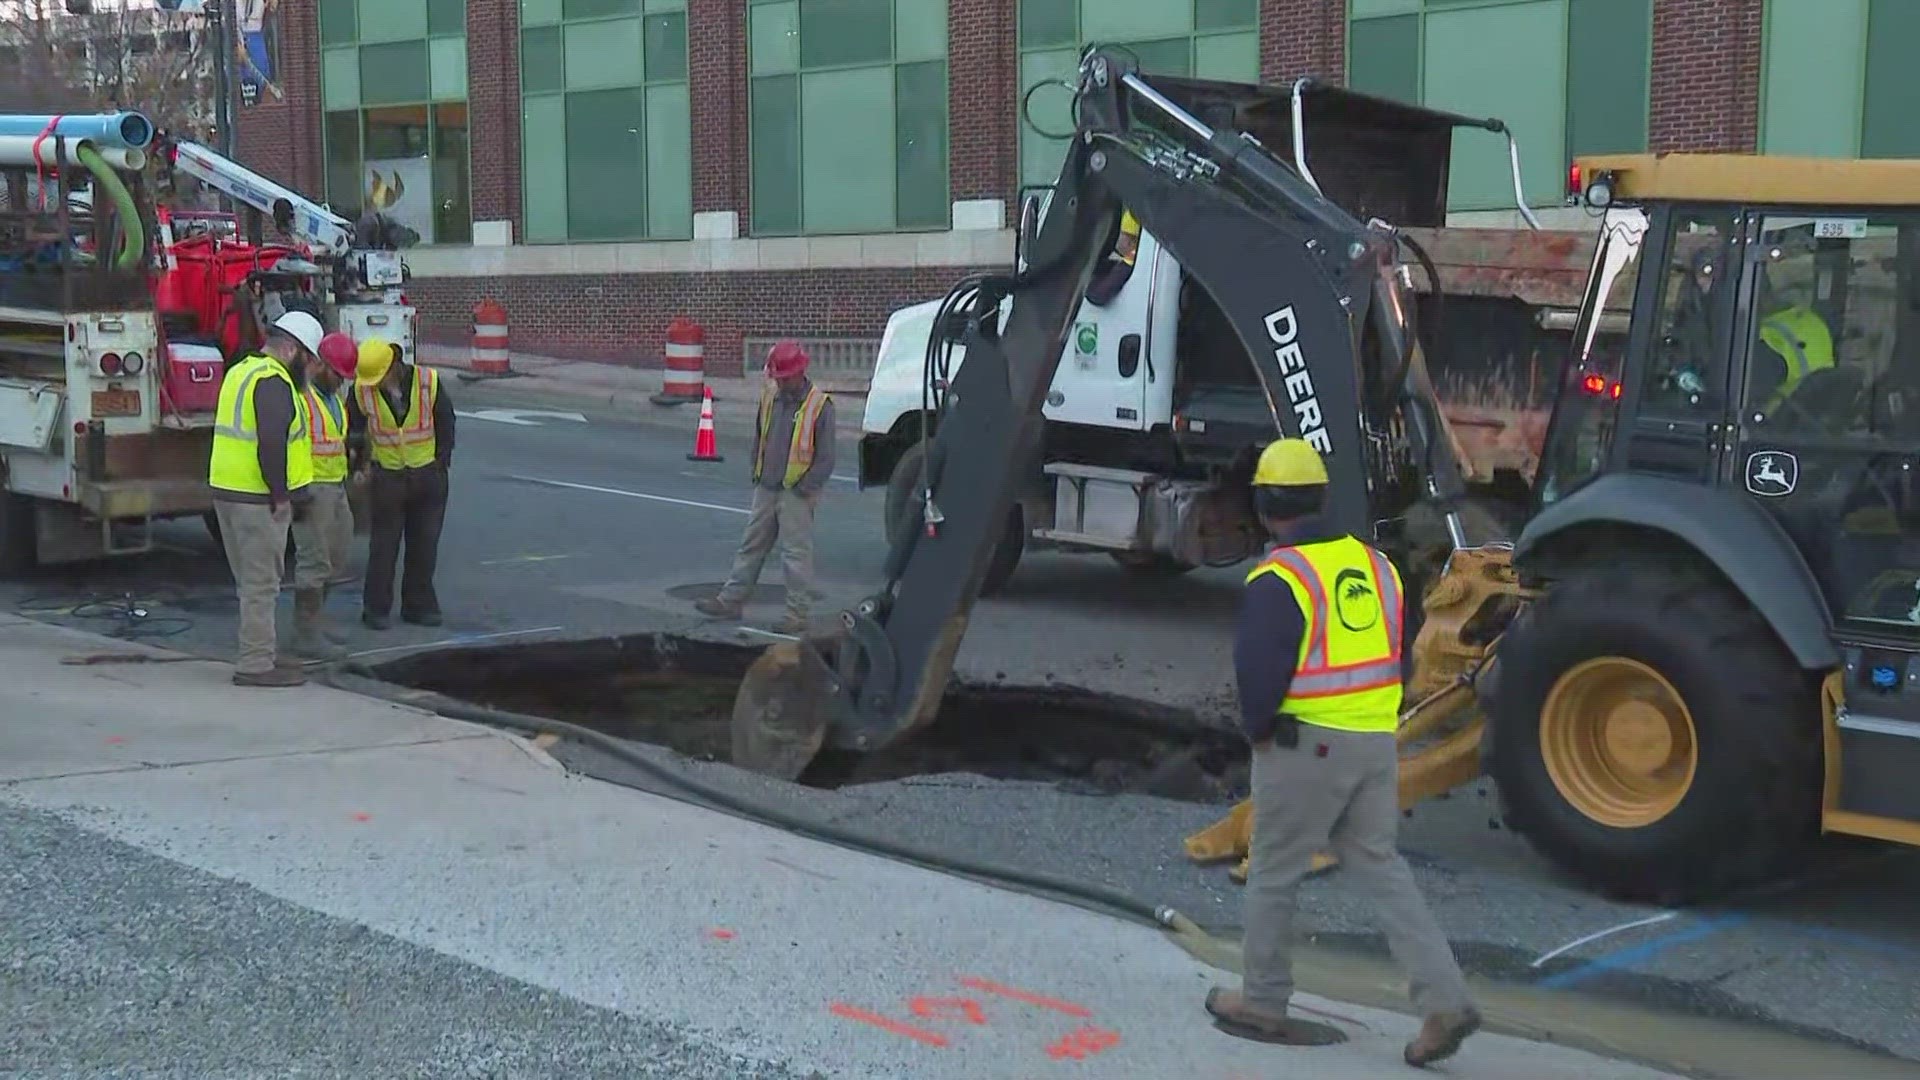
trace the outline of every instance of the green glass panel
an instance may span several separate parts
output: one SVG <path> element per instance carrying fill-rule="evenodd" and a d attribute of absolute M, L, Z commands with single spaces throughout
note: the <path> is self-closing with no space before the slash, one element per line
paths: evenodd
<path fill-rule="evenodd" d="M 683 80 L 687 77 L 688 65 L 686 16 L 683 12 L 647 16 L 644 21 L 644 73 L 647 80 L 657 82 Z"/>
<path fill-rule="evenodd" d="M 639 18 L 567 24 L 564 29 L 565 77 L 568 89 L 637 85 L 642 79 L 642 26 Z"/>
<path fill-rule="evenodd" d="M 1378 16 L 1417 12 L 1421 9 L 1421 0 L 1348 0 L 1350 17 L 1355 20 Z"/>
<path fill-rule="evenodd" d="M 1870 13 L 1861 148 L 1862 157 L 1920 157 L 1920 85 L 1920 64 L 1916 64 L 1912 46 L 1920 40 L 1920 5 L 1907 0 L 1875 0 Z"/>
<path fill-rule="evenodd" d="M 644 95 L 638 88 L 569 93 L 566 97 L 567 208 L 571 239 L 612 239 L 636 237 L 645 234 Z"/>
<path fill-rule="evenodd" d="M 362 42 L 383 42 L 408 40 L 427 36 L 427 0 L 358 0 L 358 40 Z"/>
<path fill-rule="evenodd" d="M 564 98 L 558 94 L 524 99 L 523 105 L 523 180 L 525 237 L 529 240 L 564 240 L 567 234 L 567 206 L 566 161 L 567 137 Z"/>
<path fill-rule="evenodd" d="M 640 6 L 639 0 L 563 0 L 562 8 L 564 16 L 567 20 L 638 14 Z"/>
<path fill-rule="evenodd" d="M 751 71 L 754 76 L 789 73 L 799 70 L 799 21 L 798 4 L 793 0 L 783 2 L 757 5 L 750 10 L 750 43 L 749 47 Z"/>
<path fill-rule="evenodd" d="M 1243 82 L 1257 82 L 1259 78 L 1259 39 L 1257 31 L 1197 37 L 1194 41 L 1194 73 L 1198 78 Z"/>
<path fill-rule="evenodd" d="M 467 38 L 462 35 L 455 37 L 434 38 L 429 41 L 429 66 L 432 97 L 434 101 L 464 101 L 467 96 Z"/>
<path fill-rule="evenodd" d="M 361 205 L 360 190 L 360 117 L 357 111 L 327 113 L 324 120 L 326 195 L 332 210 L 350 220 L 359 217 Z"/>
<path fill-rule="evenodd" d="M 948 36 L 948 0 L 896 0 L 895 9 L 896 18 L 894 59 L 901 63 L 942 58 L 946 56 Z"/>
<path fill-rule="evenodd" d="M 1057 180 L 1068 144 L 1065 140 L 1048 138 L 1034 127 L 1055 134 L 1070 134 L 1075 129 L 1071 112 L 1072 93 L 1054 84 L 1035 91 L 1028 100 L 1028 114 L 1033 122 L 1021 121 L 1019 125 L 1022 184 L 1050 184 Z M 1023 94 L 1041 80 L 1071 79 L 1077 70 L 1078 54 L 1071 48 L 1027 53 L 1021 56 L 1020 88 Z"/>
<path fill-rule="evenodd" d="M 357 40 L 357 0 L 319 0 L 318 12 L 320 38 L 322 46 L 353 43 Z"/>
<path fill-rule="evenodd" d="M 522 93 L 536 93 L 563 89 L 564 85 L 564 73 L 561 31 L 559 27 L 541 27 L 525 30 L 522 35 Z"/>
<path fill-rule="evenodd" d="M 751 218 L 753 233 L 760 235 L 796 233 L 801 227 L 800 174 L 801 149 L 798 75 L 782 75 L 753 79 L 751 94 L 751 155 L 752 175 Z"/>
<path fill-rule="evenodd" d="M 462 103 L 435 105 L 432 135 L 433 242 L 440 244 L 464 244 L 471 242 L 470 140 L 466 106 Z"/>
<path fill-rule="evenodd" d="M 1570 0 L 1568 37 L 1580 47 L 1568 49 L 1567 112 L 1568 148 L 1571 155 L 1645 151 L 1648 137 L 1652 0 Z"/>
<path fill-rule="evenodd" d="M 646 92 L 647 188 L 648 236 L 656 238 L 683 238 L 691 235 L 692 202 L 691 189 L 690 110 L 688 89 L 685 84 L 651 86 Z"/>
<path fill-rule="evenodd" d="M 1867 26 L 1867 0 L 1770 0 L 1764 22 L 1762 152 L 1775 154 L 1848 157 L 1856 155 L 1859 144 L 1865 37 Z"/>
<path fill-rule="evenodd" d="M 1259 0 L 1194 0 L 1194 26 L 1198 30 L 1257 28 L 1259 12 Z"/>
<path fill-rule="evenodd" d="M 1085 42 L 1149 40 L 1176 35 L 1186 35 L 1192 31 L 1193 5 L 1187 0 L 1088 0 L 1081 5 L 1080 37 Z"/>
<path fill-rule="evenodd" d="M 648 13 L 678 11 L 685 12 L 687 4 L 685 0 L 644 0 L 644 10 Z"/>
<path fill-rule="evenodd" d="M 1427 105 L 1472 116 L 1499 116 L 1508 123 L 1519 144 L 1529 203 L 1544 204 L 1563 198 L 1565 130 L 1565 10 L 1561 0 L 1536 0 L 1531 3 L 1431 13 L 1427 15 L 1422 98 Z M 1451 209 L 1500 209 L 1514 206 L 1509 158 L 1504 138 L 1486 131 L 1466 130 L 1455 132 L 1450 187 Z"/>
<path fill-rule="evenodd" d="M 432 35 L 466 34 L 466 0 L 429 0 L 428 9 L 428 32 Z"/>
<path fill-rule="evenodd" d="M 800 64 L 804 68 L 889 61 L 892 55 L 893 37 L 892 0 L 804 0 L 800 6 Z"/>
<path fill-rule="evenodd" d="M 802 224 L 807 233 L 855 232 L 892 229 L 895 210 L 894 73 L 890 66 L 805 74 L 801 78 Z"/>
<path fill-rule="evenodd" d="M 424 39 L 405 42 L 363 46 L 360 50 L 360 88 L 363 103 L 371 105 L 427 101 L 430 95 L 427 48 Z"/>
<path fill-rule="evenodd" d="M 324 50 L 322 57 L 322 75 L 323 107 L 328 110 L 355 109 L 360 103 L 359 57 L 357 48 L 347 47 Z"/>
<path fill-rule="evenodd" d="M 560 22 L 562 16 L 561 0 L 520 0 L 520 25 L 524 27 L 549 25 Z"/>
<path fill-rule="evenodd" d="M 1407 16 L 1354 22 L 1349 26 L 1348 84 L 1355 90 L 1412 103 L 1420 102 L 1420 16 Z"/>
<path fill-rule="evenodd" d="M 1022 49 L 1073 44 L 1077 41 L 1077 0 L 1019 0 L 1020 10 L 1019 42 Z"/>
<path fill-rule="evenodd" d="M 1140 42 L 1120 42 L 1120 47 L 1130 50 L 1136 57 L 1143 72 L 1162 75 L 1185 76 L 1191 73 L 1191 51 L 1190 38 L 1182 38 Z"/>
<path fill-rule="evenodd" d="M 429 153 L 429 129 L 428 109 L 420 106 L 371 109 L 364 112 L 364 157 L 370 162 L 399 158 L 426 158 Z"/>
<path fill-rule="evenodd" d="M 896 109 L 895 147 L 897 206 L 897 225 L 902 228 L 945 228 L 949 222 L 947 103 L 947 69 L 945 61 L 932 61 L 896 67 L 895 103 Z"/>

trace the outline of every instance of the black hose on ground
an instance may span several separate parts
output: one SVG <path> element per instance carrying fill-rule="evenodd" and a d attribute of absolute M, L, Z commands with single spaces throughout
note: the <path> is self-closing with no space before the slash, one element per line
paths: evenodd
<path fill-rule="evenodd" d="M 1182 947 L 1204 962 L 1219 964 L 1220 948 L 1196 923 L 1170 906 L 1153 904 L 1116 889 L 1058 876 L 966 858 L 824 822 L 761 803 L 669 768 L 641 753 L 633 744 L 574 723 L 477 705 L 434 692 L 403 687 L 385 681 L 363 663 L 347 663 L 327 670 L 323 680 L 336 688 L 426 710 L 449 718 L 531 733 L 548 733 L 598 748 L 696 801 L 792 833 L 840 846 L 1031 893 L 1051 897 L 1168 930 Z"/>

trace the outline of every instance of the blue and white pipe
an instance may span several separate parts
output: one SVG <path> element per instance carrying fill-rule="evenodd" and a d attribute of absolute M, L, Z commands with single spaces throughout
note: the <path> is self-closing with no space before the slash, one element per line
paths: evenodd
<path fill-rule="evenodd" d="M 92 141 L 98 149 L 144 149 L 153 141 L 155 130 L 153 123 L 141 113 L 128 111 L 108 114 L 77 114 L 60 116 L 17 114 L 0 114 L 0 136 L 42 136 L 52 124 L 52 133 L 73 140 L 78 139 Z"/>
<path fill-rule="evenodd" d="M 58 152 L 52 139 L 42 141 L 37 136 L 15 135 L 0 135 L 0 166 L 31 167 L 50 171 L 58 166 Z M 70 140 L 66 141 L 66 165 L 71 171 L 85 168 L 77 158 L 81 147 L 91 148 L 109 166 L 124 171 L 137 171 L 145 167 L 147 156 L 145 150 L 98 145 L 90 140 Z"/>

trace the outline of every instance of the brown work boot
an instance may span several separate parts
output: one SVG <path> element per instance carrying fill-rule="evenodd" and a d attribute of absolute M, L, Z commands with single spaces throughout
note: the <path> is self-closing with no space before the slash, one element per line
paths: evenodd
<path fill-rule="evenodd" d="M 294 606 L 294 633 L 288 650 L 293 656 L 322 661 L 336 661 L 345 658 L 345 649 L 327 640 L 322 624 L 324 595 L 321 589 L 303 589 L 295 591 Z"/>
<path fill-rule="evenodd" d="M 1215 1026 L 1224 1033 L 1255 1041 L 1301 1047 L 1337 1045 L 1348 1041 L 1348 1036 L 1338 1028 L 1258 1007 L 1247 1002 L 1241 992 L 1222 988 L 1213 988 L 1207 995 L 1205 1007 L 1215 1019 Z"/>
<path fill-rule="evenodd" d="M 307 680 L 303 672 L 297 667 L 278 666 L 267 671 L 258 673 L 235 671 L 232 677 L 233 684 L 238 686 L 261 687 L 291 687 L 305 684 Z"/>
<path fill-rule="evenodd" d="M 771 628 L 774 633 L 798 637 L 803 637 L 809 629 L 809 620 L 804 614 L 790 613 Z"/>
<path fill-rule="evenodd" d="M 712 619 L 728 621 L 738 620 L 743 616 L 744 605 L 729 604 L 717 596 L 697 600 L 694 605 L 696 611 Z"/>
<path fill-rule="evenodd" d="M 1408 1066 L 1422 1067 L 1449 1057 L 1457 1052 L 1465 1040 L 1481 1026 L 1482 1018 L 1477 1009 L 1470 1007 L 1440 1012 L 1427 1016 L 1419 1032 L 1405 1047 L 1403 1057 Z"/>

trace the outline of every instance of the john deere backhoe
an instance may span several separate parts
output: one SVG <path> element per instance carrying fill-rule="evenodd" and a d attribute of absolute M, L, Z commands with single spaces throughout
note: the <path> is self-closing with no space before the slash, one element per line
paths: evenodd
<path fill-rule="evenodd" d="M 1852 162 L 1704 155 L 1594 157 L 1578 163 L 1600 237 L 1523 529 L 1509 538 L 1470 523 L 1457 443 L 1437 407 L 1414 318 L 1408 258 L 1428 262 L 1401 228 L 1443 221 L 1446 171 L 1422 154 L 1458 126 L 1498 124 L 1350 96 L 1373 111 L 1372 138 L 1350 138 L 1309 168 L 1286 90 L 1141 76 L 1122 49 L 1084 54 L 1077 85 L 1077 129 L 1044 217 L 1023 236 L 1020 270 L 964 280 L 944 304 L 927 360 L 928 394 L 938 412 L 912 517 L 896 524 L 884 587 L 847 612 L 833 637 L 773 646 L 752 668 L 735 707 L 735 762 L 791 778 L 826 744 L 872 751 L 931 722 L 1010 507 L 1038 471 L 1042 410 L 1080 298 L 1107 252 L 1124 205 L 1220 307 L 1257 376 L 1258 411 L 1272 426 L 1230 470 L 1280 434 L 1314 441 L 1329 462 L 1329 523 L 1421 562 L 1407 526 L 1423 508 L 1445 528 L 1434 572 L 1411 568 L 1424 596 L 1401 729 L 1405 805 L 1488 773 L 1497 781 L 1508 821 L 1552 861 L 1605 892 L 1672 902 L 1701 898 L 1773 873 L 1822 830 L 1920 845 L 1920 214 L 1920 162 Z M 1245 807 L 1187 844 L 1195 858 L 1237 857 L 1254 823 Z M 947 380 L 941 352 L 958 343 L 968 361 Z M 1294 145 L 1291 165 L 1272 152 L 1280 132 Z"/>

